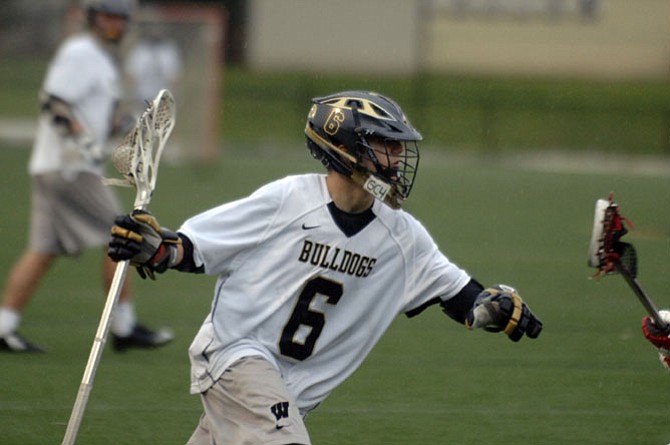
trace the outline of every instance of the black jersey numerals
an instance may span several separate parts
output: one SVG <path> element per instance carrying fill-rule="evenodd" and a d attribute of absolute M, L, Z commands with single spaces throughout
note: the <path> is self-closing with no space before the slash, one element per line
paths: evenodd
<path fill-rule="evenodd" d="M 311 305 L 318 295 L 326 297 L 325 302 L 331 305 L 337 304 L 343 293 L 343 284 L 321 277 L 316 277 L 306 283 L 301 293 L 290 317 L 282 332 L 279 344 L 280 354 L 299 360 L 304 360 L 312 354 L 317 340 L 322 331 L 325 324 L 325 317 L 323 313 L 311 309 Z M 310 331 L 302 341 L 296 340 L 296 334 L 302 325 Z"/>

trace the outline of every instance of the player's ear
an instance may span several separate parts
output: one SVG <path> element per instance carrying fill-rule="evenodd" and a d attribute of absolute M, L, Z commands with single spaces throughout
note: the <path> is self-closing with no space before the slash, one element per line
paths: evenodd
<path fill-rule="evenodd" d="M 347 147 L 343 144 L 339 144 L 338 147 L 341 150 L 346 153 L 350 155 L 354 155 L 355 157 L 355 153 L 353 153 L 351 149 Z M 345 157 L 341 160 L 350 166 L 354 165 L 353 164 L 353 162 L 348 159 Z"/>

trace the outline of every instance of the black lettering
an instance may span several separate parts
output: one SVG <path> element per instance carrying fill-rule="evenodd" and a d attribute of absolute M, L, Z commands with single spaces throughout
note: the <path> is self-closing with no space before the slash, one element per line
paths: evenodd
<path fill-rule="evenodd" d="M 329 267 L 332 270 L 337 270 L 337 262 L 340 251 L 340 248 L 335 248 L 335 252 L 333 256 L 332 260 Z"/>
<path fill-rule="evenodd" d="M 308 263 L 323 268 L 358 277 L 367 277 L 371 272 L 376 263 L 377 259 L 346 250 L 343 250 L 338 247 L 333 248 L 329 245 L 307 240 L 304 240 L 301 252 L 298 258 L 299 262 Z"/>
<path fill-rule="evenodd" d="M 346 250 L 345 249 L 342 261 L 338 269 L 339 272 L 346 272 L 346 271 L 351 260 L 351 256 L 352 256 L 351 252 L 350 252 Z"/>
<path fill-rule="evenodd" d="M 324 245 L 319 243 L 315 243 L 316 245 L 311 257 L 310 263 L 315 266 L 319 264 L 319 262 Z"/>
<path fill-rule="evenodd" d="M 353 255 L 352 260 L 347 270 L 348 275 L 352 275 L 355 273 L 361 258 L 361 257 L 362 256 L 357 253 Z"/>
<path fill-rule="evenodd" d="M 367 269 L 363 275 L 363 277 L 367 277 L 372 270 L 373 267 L 377 260 L 375 259 L 377 258 L 371 258 L 368 264 L 368 265 Z"/>
<path fill-rule="evenodd" d="M 313 243 L 307 240 L 305 240 L 303 244 L 303 248 L 301 253 L 299 257 L 299 261 L 303 262 L 307 262 L 309 258 L 310 251 L 313 245 Z"/>
<path fill-rule="evenodd" d="M 279 402 L 271 407 L 271 411 L 274 415 L 275 416 L 277 421 L 278 421 L 283 418 L 288 418 L 289 416 L 289 402 Z"/>
<path fill-rule="evenodd" d="M 320 262 L 320 267 L 327 268 L 328 268 L 330 264 L 328 263 L 327 258 L 331 247 L 329 245 L 325 245 L 325 251 L 322 257 L 321 264 Z"/>
<path fill-rule="evenodd" d="M 367 265 L 370 260 L 370 258 L 366 256 L 363 256 L 359 265 L 357 269 L 356 270 L 356 274 L 354 274 L 358 277 L 362 277 L 367 269 Z"/>

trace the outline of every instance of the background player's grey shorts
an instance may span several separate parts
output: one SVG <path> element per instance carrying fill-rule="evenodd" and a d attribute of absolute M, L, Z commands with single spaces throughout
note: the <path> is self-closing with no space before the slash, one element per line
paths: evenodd
<path fill-rule="evenodd" d="M 72 181 L 65 180 L 59 172 L 33 176 L 32 183 L 31 208 L 32 212 L 29 239 L 29 248 L 36 251 L 57 254 L 77 255 L 86 248 L 105 245 L 109 239 L 109 232 L 115 218 L 121 212 L 119 202 L 111 190 L 101 182 L 101 178 L 93 173 L 82 172 Z"/>
<path fill-rule="evenodd" d="M 307 445 L 311 444 L 305 425 L 294 400 L 290 397 L 278 371 L 268 361 L 261 357 L 245 357 L 234 363 L 209 390 L 201 395 L 204 412 L 196 429 L 186 445 L 205 445 L 218 444 L 233 445 L 250 444 L 277 445 L 296 444 Z"/>

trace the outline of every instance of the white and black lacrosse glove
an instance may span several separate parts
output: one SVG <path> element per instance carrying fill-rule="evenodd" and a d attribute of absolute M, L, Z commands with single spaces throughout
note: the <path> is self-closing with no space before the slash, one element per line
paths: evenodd
<path fill-rule="evenodd" d="M 115 261 L 129 260 L 131 265 L 135 266 L 140 276 L 144 279 L 148 276 L 155 280 L 155 272 L 162 273 L 171 267 L 175 266 L 178 252 L 177 246 L 183 242 L 177 234 L 161 227 L 156 219 L 150 212 L 141 210 L 134 210 L 131 214 L 118 216 L 115 221 L 111 231 L 112 236 L 108 248 L 108 256 Z"/>
<path fill-rule="evenodd" d="M 642 328 L 645 338 L 657 348 L 658 348 L 659 359 L 665 368 L 670 371 L 670 332 L 662 329 L 658 327 L 650 316 L 645 316 L 642 320 Z M 670 311 L 666 310 L 660 310 L 659 314 L 666 323 L 670 324 Z"/>
<path fill-rule="evenodd" d="M 498 284 L 484 290 L 478 295 L 466 318 L 466 326 L 470 329 L 482 328 L 491 332 L 498 332 L 503 331 L 512 341 L 517 342 L 525 335 L 533 339 L 538 337 L 543 327 L 542 323 L 533 313 L 514 288 L 504 285 Z"/>

